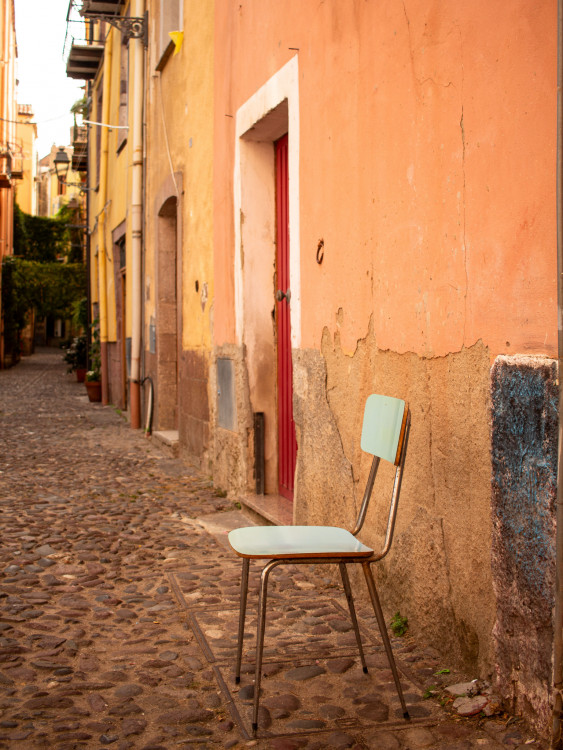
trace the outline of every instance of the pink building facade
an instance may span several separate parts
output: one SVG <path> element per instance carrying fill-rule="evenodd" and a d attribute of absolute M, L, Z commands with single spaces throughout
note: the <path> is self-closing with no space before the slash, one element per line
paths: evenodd
<path fill-rule="evenodd" d="M 380 572 L 385 608 L 408 616 L 412 632 L 498 685 L 503 694 L 545 726 L 550 702 L 557 427 L 557 291 L 555 211 L 557 4 L 519 0 L 509 9 L 501 2 L 446 3 L 442 0 L 381 3 L 217 0 L 215 5 L 214 144 L 214 273 L 211 446 L 215 482 L 274 520 L 289 516 L 297 523 L 350 524 L 370 465 L 359 448 L 361 415 L 367 394 L 374 391 L 407 399 L 412 411 L 413 424 L 395 546 Z M 280 439 L 280 401 L 289 381 L 296 449 L 293 485 L 286 493 L 280 480 L 293 451 Z M 287 218 L 280 219 L 281 171 L 275 154 L 287 134 Z M 291 369 L 280 366 L 280 318 L 288 315 Z M 279 265 L 280 221 L 288 244 L 286 268 Z M 366 535 L 375 541 L 380 530 L 372 517 Z"/>

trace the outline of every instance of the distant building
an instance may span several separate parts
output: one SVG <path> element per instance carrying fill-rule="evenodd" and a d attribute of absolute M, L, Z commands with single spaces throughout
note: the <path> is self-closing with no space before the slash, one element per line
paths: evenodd
<path fill-rule="evenodd" d="M 56 154 L 60 147 L 53 144 L 49 153 L 40 159 L 36 184 L 36 193 L 37 215 L 53 217 L 57 215 L 62 206 L 68 203 L 72 198 L 80 196 L 80 186 L 81 178 L 79 173 L 73 171 L 71 166 L 64 183 L 58 180 L 54 164 Z M 72 166 L 73 160 L 73 146 L 63 146 Z"/>
<path fill-rule="evenodd" d="M 28 104 L 18 104 L 17 109 L 18 113 L 17 117 L 15 151 L 12 169 L 12 176 L 18 179 L 16 186 L 16 200 L 21 210 L 29 214 L 35 215 L 37 206 L 35 181 L 37 176 L 37 152 L 36 148 L 37 134 L 37 125 L 33 120 L 33 113 L 32 106 Z"/>

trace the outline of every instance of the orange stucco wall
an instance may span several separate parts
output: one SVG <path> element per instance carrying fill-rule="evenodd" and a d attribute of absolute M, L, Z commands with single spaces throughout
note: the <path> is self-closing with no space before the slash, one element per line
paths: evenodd
<path fill-rule="evenodd" d="M 216 0 L 215 130 L 214 134 L 216 286 L 214 332 L 216 345 L 234 341 L 233 210 L 234 117 L 238 108 L 298 51 L 300 135 L 301 347 L 319 349 L 324 325 L 339 331 L 343 350 L 352 353 L 367 329 L 371 315 L 378 348 L 437 357 L 483 341 L 493 358 L 500 353 L 556 353 L 556 238 L 555 215 L 556 96 L 556 1 L 515 0 L 509 7 L 499 0 L 477 0 L 467 3 L 432 0 L 328 2 Z M 324 261 L 318 266 L 315 257 L 319 239 L 324 239 Z"/>

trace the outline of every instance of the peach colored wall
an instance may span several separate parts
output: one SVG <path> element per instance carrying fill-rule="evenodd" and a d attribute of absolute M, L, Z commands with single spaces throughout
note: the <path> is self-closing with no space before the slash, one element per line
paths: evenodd
<path fill-rule="evenodd" d="M 220 0 L 216 3 L 215 235 L 216 261 L 215 341 L 218 345 L 234 340 L 232 176 L 234 153 L 234 117 L 239 107 L 299 50 L 301 274 L 303 288 L 301 346 L 319 349 L 324 325 L 336 330 L 335 315 L 340 307 L 345 311 L 338 325 L 343 349 L 352 354 L 372 315 L 379 348 L 437 357 L 483 341 L 494 359 L 497 353 L 539 352 L 556 354 L 555 154 L 556 80 L 556 1 L 517 0 L 508 13 L 505 3 L 481 0 L 454 4 L 438 1 L 320 3 L 266 0 L 257 3 Z M 324 238 L 324 264 L 315 262 L 317 242 Z"/>
<path fill-rule="evenodd" d="M 366 395 L 374 391 L 409 399 L 414 419 L 394 548 L 379 570 L 384 609 L 408 613 L 412 633 L 485 678 L 493 679 L 499 617 L 498 575 L 491 570 L 491 509 L 492 437 L 491 365 L 498 355 L 539 354 L 555 357 L 557 352 L 556 231 L 555 213 L 557 2 L 482 0 L 387 0 L 215 0 L 214 238 L 215 258 L 214 342 L 221 355 L 233 359 L 237 385 L 238 434 L 216 429 L 214 480 L 239 497 L 252 488 L 252 414 L 260 389 L 268 419 L 275 402 L 275 387 L 258 373 L 256 352 L 267 355 L 272 347 L 259 346 L 266 323 L 256 304 L 266 288 L 267 268 L 258 294 L 251 267 L 268 247 L 249 243 L 267 223 L 258 199 L 239 217 L 235 209 L 257 187 L 243 170 L 251 165 L 236 142 L 239 118 L 297 55 L 298 91 L 288 95 L 289 144 L 299 153 L 299 179 L 290 180 L 290 235 L 298 219 L 300 294 L 292 304 L 294 413 L 298 445 L 294 508 L 295 523 L 348 523 L 361 494 L 362 463 L 356 436 Z M 517 709 L 544 717 L 549 695 L 524 679 L 505 676 L 496 680 Z M 379 530 L 372 516 L 361 533 L 373 541 Z M 324 262 L 315 262 L 319 240 L 324 240 Z M 344 498 L 336 510 L 325 502 L 327 497 Z M 291 202 L 298 192 L 298 211 Z"/>

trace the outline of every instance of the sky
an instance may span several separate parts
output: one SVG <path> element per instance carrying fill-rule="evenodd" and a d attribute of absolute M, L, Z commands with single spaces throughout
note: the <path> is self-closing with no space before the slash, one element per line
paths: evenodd
<path fill-rule="evenodd" d="M 33 121 L 37 122 L 38 137 L 37 146 L 39 159 L 48 154 L 52 145 L 71 145 L 70 129 L 73 124 L 73 117 L 70 113 L 71 106 L 84 95 L 83 86 L 84 82 L 66 77 L 66 59 L 63 55 L 66 29 L 66 16 L 70 0 L 15 0 L 16 36 L 18 50 L 17 77 L 19 81 L 17 99 L 19 104 L 32 104 L 34 116 Z M 82 26 L 72 22 L 69 26 L 69 36 L 80 38 Z"/>

